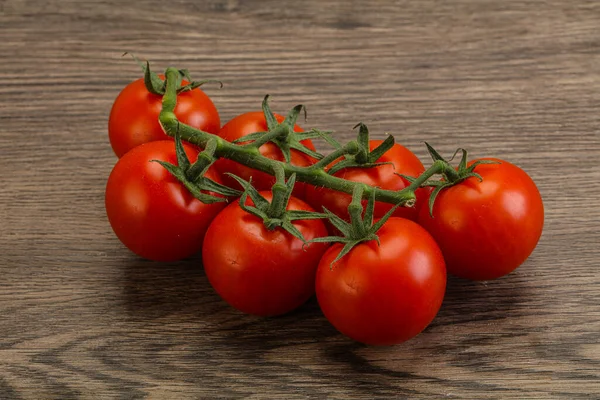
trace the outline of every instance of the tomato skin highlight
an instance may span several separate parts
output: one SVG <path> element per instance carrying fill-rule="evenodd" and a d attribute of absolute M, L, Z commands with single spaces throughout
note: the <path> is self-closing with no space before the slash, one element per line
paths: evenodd
<path fill-rule="evenodd" d="M 428 326 L 438 312 L 444 298 L 446 285 L 446 269 L 441 251 L 430 234 L 413 221 L 392 216 L 377 233 L 381 243 L 380 247 L 375 240 L 360 243 L 331 267 L 332 262 L 343 248 L 342 244 L 335 244 L 326 251 L 317 269 L 316 282 L 316 294 L 321 309 L 328 320 L 343 334 L 359 342 L 371 345 L 391 345 L 403 342 L 415 336 Z"/>
<path fill-rule="evenodd" d="M 162 106 L 162 96 L 149 93 L 145 86 L 143 79 L 139 79 L 127 85 L 119 94 L 113 104 L 110 114 L 108 128 L 110 142 L 114 152 L 120 158 L 128 151 L 144 143 L 161 140 L 173 140 L 163 130 L 159 123 L 158 119 Z M 220 118 L 217 110 L 211 99 L 201 90 L 199 88 L 178 94 L 177 99 L 177 105 L 174 112 L 180 122 L 210 133 L 217 133 L 220 128 Z M 184 80 L 183 85 L 189 83 Z"/>
<path fill-rule="evenodd" d="M 209 281 L 217 293 L 230 305 L 243 312 L 260 316 L 272 316 L 284 314 L 298 307 L 308 300 L 314 293 L 315 272 L 322 255 L 329 245 L 321 243 L 314 243 L 304 246 L 300 240 L 280 228 L 270 231 L 264 225 L 261 219 L 242 210 L 237 200 L 225 208 L 214 220 L 209 227 L 204 242 L 202 251 L 204 268 Z M 324 223 L 320 220 L 293 221 L 294 226 L 301 232 L 307 241 L 316 237 L 325 236 L 327 232 Z M 287 210 L 313 210 L 308 205 L 299 199 L 291 197 Z M 270 192 L 260 192 L 269 201 L 272 197 Z"/>
<path fill-rule="evenodd" d="M 448 272 L 459 277 L 474 280 L 491 280 L 507 275 L 523 263 L 533 251 L 537 244 L 542 232 L 544 220 L 544 209 L 541 196 L 533 180 L 520 168 L 506 161 L 492 158 L 484 158 L 500 164 L 480 164 L 474 169 L 483 179 L 482 183 L 474 177 L 441 191 L 435 200 L 432 219 L 426 206 L 422 208 L 418 222 L 429 231 L 439 244 L 446 260 Z M 478 160 L 472 160 L 469 165 Z"/>
<path fill-rule="evenodd" d="M 334 174 L 334 176 L 351 181 L 363 183 L 384 189 L 398 191 L 411 184 L 404 178 L 400 177 L 396 173 L 413 177 L 417 177 L 426 170 L 416 155 L 400 144 L 396 144 L 380 158 L 377 162 L 388 162 L 392 163 L 369 168 L 360 168 L 354 167 L 342 169 Z M 348 206 L 352 199 L 351 195 L 323 187 L 314 187 L 307 184 L 306 201 L 318 211 L 322 211 L 324 207 L 349 222 Z M 415 191 L 417 198 L 415 207 L 399 207 L 392 214 L 397 217 L 401 217 L 416 221 L 418 216 L 418 211 L 427 200 L 429 189 L 421 188 Z M 378 219 L 392 208 L 391 204 L 376 201 L 374 215 Z M 381 144 L 383 140 L 370 140 L 369 144 L 371 151 Z M 366 207 L 367 201 L 363 199 L 362 206 Z"/>
<path fill-rule="evenodd" d="M 186 258 L 196 253 L 201 249 L 203 237 L 212 219 L 225 207 L 225 203 L 204 204 L 192 196 L 185 187 L 160 164 L 151 160 L 161 160 L 177 165 L 174 141 L 155 141 L 138 146 L 120 158 L 112 170 L 107 183 L 105 195 L 105 205 L 108 218 L 113 230 L 122 243 L 140 257 L 156 261 L 174 261 Z M 192 163 L 197 159 L 198 150 L 184 143 L 185 151 Z M 215 171 L 209 170 L 206 176 L 218 182 L 220 178 Z"/>
<path fill-rule="evenodd" d="M 258 190 L 269 191 L 275 182 L 275 177 L 266 173 L 251 168 L 231 160 L 222 158 L 215 163 L 216 168 L 223 176 L 223 180 L 228 186 L 236 188 L 241 188 L 236 180 L 224 174 L 227 172 L 232 173 L 242 178 L 247 181 L 252 177 L 252 184 Z M 266 132 L 268 128 L 266 120 L 262 111 L 248 112 L 237 116 L 225 124 L 217 134 L 227 141 L 232 142 L 243 137 L 256 132 Z M 268 158 L 279 161 L 285 161 L 284 157 L 280 149 L 273 143 L 268 142 L 259 148 L 260 154 Z M 317 161 L 309 156 L 292 148 L 291 153 L 291 164 L 296 166 L 305 167 L 313 164 Z M 303 199 L 307 185 L 302 182 L 297 182 L 292 195 Z M 315 147 L 310 139 L 301 141 L 305 146 L 314 151 Z M 281 123 L 285 119 L 282 115 L 274 114 L 277 121 Z M 304 132 L 299 126 L 295 125 L 294 132 Z"/>

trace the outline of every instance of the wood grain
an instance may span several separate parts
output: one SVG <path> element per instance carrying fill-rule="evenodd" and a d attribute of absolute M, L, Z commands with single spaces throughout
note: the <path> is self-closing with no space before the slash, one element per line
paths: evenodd
<path fill-rule="evenodd" d="M 0 399 L 366 398 L 600 398 L 600 274 L 599 269 L 600 216 L 600 2 L 583 0 L 513 1 L 304 1 L 145 1 L 6 0 L 0 1 L 0 330 Z M 340 138 L 351 138 L 353 124 L 363 120 L 377 137 L 389 131 L 426 161 L 422 140 L 430 141 L 446 155 L 463 145 L 475 156 L 496 155 L 524 167 L 539 185 L 546 205 L 546 224 L 540 244 L 529 260 L 514 273 L 498 281 L 478 284 L 451 278 L 443 307 L 431 326 L 414 340 L 389 348 L 364 347 L 344 338 L 327 323 L 313 300 L 292 315 L 267 320 L 243 315 L 230 308 L 215 295 L 202 272 L 199 258 L 171 264 L 152 263 L 135 258 L 115 239 L 103 211 L 103 189 L 115 160 L 107 140 L 107 116 L 117 92 L 140 72 L 122 51 L 133 51 L 164 69 L 168 64 L 188 68 L 197 76 L 222 78 L 225 89 L 207 88 L 225 121 L 242 111 L 258 109 L 263 95 L 270 92 L 277 112 L 303 102 L 310 112 L 305 126 L 336 130 Z"/>

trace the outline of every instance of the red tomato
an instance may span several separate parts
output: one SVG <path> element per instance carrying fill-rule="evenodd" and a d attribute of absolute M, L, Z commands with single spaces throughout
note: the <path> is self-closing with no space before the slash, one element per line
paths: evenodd
<path fill-rule="evenodd" d="M 375 345 L 388 345 L 400 343 L 417 335 L 433 320 L 443 301 L 446 284 L 446 272 L 442 253 L 433 239 L 422 227 L 407 219 L 392 217 L 378 231 L 380 245 L 374 240 L 360 243 L 331 267 L 331 263 L 341 251 L 343 244 L 336 243 L 326 251 L 318 267 L 316 278 L 316 293 L 319 304 L 326 318 L 342 333 L 359 342 Z"/>
<path fill-rule="evenodd" d="M 219 213 L 208 229 L 203 246 L 203 262 L 207 277 L 215 290 L 226 302 L 242 312 L 263 316 L 272 316 L 286 313 L 303 304 L 314 292 L 315 272 L 320 259 L 328 246 L 319 242 L 303 246 L 303 242 L 279 227 L 270 232 L 264 225 L 261 219 L 242 210 L 237 200 Z M 307 241 L 317 237 L 326 236 L 327 232 L 324 223 L 320 220 L 299 220 L 292 222 Z M 291 197 L 287 209 L 313 211 L 307 204 L 297 198 Z M 260 192 L 269 201 L 272 197 L 270 192 Z M 249 199 L 247 204 L 253 203 Z"/>
<path fill-rule="evenodd" d="M 232 142 L 247 135 L 257 132 L 267 131 L 268 129 L 266 120 L 262 111 L 258 112 L 250 112 L 237 116 L 224 125 L 219 132 L 218 135 L 228 141 Z M 225 159 L 220 159 L 215 163 L 216 167 L 221 173 L 230 172 L 248 181 L 252 176 L 252 184 L 258 190 L 270 190 L 275 182 L 275 177 L 260 171 L 255 170 L 231 160 Z M 280 149 L 273 143 L 269 142 L 260 147 L 259 151 L 264 156 L 268 158 L 280 161 L 284 161 L 283 155 Z M 316 160 L 305 154 L 292 149 L 291 152 L 291 164 L 303 167 L 313 164 Z M 301 182 L 297 182 L 293 194 L 297 197 L 303 197 L 307 185 Z M 239 184 L 231 177 L 223 175 L 223 179 L 229 187 L 240 188 Z M 305 146 L 314 151 L 315 147 L 310 140 L 301 141 Z M 278 114 L 274 114 L 278 122 L 282 122 L 285 118 Z M 296 125 L 293 130 L 299 133 L 303 131 L 300 127 Z"/>
<path fill-rule="evenodd" d="M 420 160 L 409 150 L 400 144 L 396 144 L 380 158 L 377 162 L 388 162 L 392 163 L 370 168 L 360 168 L 354 167 L 342 169 L 333 175 L 353 182 L 359 182 L 384 189 L 397 191 L 402 189 L 410 184 L 407 180 L 395 174 L 396 173 L 414 177 L 418 177 L 425 170 Z M 321 212 L 324 207 L 349 222 L 348 206 L 352 199 L 351 195 L 326 188 L 307 185 L 306 196 L 306 201 L 317 210 Z M 414 207 L 398 207 L 393 215 L 416 221 L 419 209 L 427 199 L 428 189 L 421 188 L 416 191 L 417 200 Z M 378 219 L 392 208 L 391 204 L 376 201 L 374 215 Z M 372 150 L 381 144 L 383 140 L 371 140 L 368 147 Z M 366 207 L 367 201 L 363 200 L 363 208 Z"/>
<path fill-rule="evenodd" d="M 542 232 L 544 215 L 543 203 L 539 192 L 534 182 L 522 169 L 508 162 L 496 159 L 488 159 L 500 162 L 500 164 L 480 164 L 474 170 L 484 178 L 482 182 L 473 177 L 451 187 L 442 190 L 435 200 L 432 219 L 426 206 L 421 209 L 419 221 L 434 237 L 442 250 L 447 264 L 448 272 L 459 277 L 476 280 L 485 280 L 494 279 L 508 274 L 524 262 L 535 248 Z"/>
<path fill-rule="evenodd" d="M 117 97 L 110 112 L 108 129 L 110 142 L 115 154 L 119 157 L 123 156 L 129 150 L 141 144 L 154 141 L 171 139 L 164 132 L 158 121 L 159 114 L 162 107 L 162 96 L 149 93 L 145 86 L 143 79 L 138 79 L 125 87 Z M 220 120 L 218 112 L 211 99 L 202 90 L 198 88 L 191 91 L 183 92 L 177 96 L 177 105 L 175 109 L 175 114 L 180 122 L 210 133 L 217 133 L 220 128 Z M 183 86 L 189 82 L 183 81 Z"/>
<path fill-rule="evenodd" d="M 177 160 L 173 141 L 156 141 L 139 146 L 129 152 L 117 162 L 108 179 L 105 196 L 105 203 L 108 219 L 115 233 L 124 245 L 139 256 L 156 261 L 173 261 L 189 257 L 201 249 L 203 237 L 208 226 L 217 213 L 225 207 L 225 203 L 204 204 L 192 196 L 187 189 L 160 164 L 150 160 L 161 160 L 177 165 Z M 198 151 L 189 145 L 183 144 L 191 163 L 197 159 Z M 218 182 L 220 177 L 210 169 L 206 176 Z"/>

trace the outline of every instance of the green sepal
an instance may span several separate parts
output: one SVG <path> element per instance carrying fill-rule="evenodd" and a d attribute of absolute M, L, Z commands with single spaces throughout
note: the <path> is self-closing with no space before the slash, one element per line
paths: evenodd
<path fill-rule="evenodd" d="M 434 162 L 442 161 L 446 165 L 442 174 L 445 180 L 435 181 L 427 181 L 421 184 L 421 187 L 429 186 L 434 188 L 429 198 L 428 205 L 430 217 L 433 217 L 433 208 L 436 200 L 440 192 L 445 189 L 453 186 L 471 177 L 478 179 L 480 182 L 483 181 L 483 177 L 474 171 L 477 166 L 483 164 L 498 164 L 499 162 L 492 160 L 479 160 L 473 163 L 471 166 L 467 167 L 468 161 L 468 154 L 467 150 L 460 148 L 456 150 L 450 160 L 446 161 L 432 146 L 425 142 L 428 151 Z M 458 166 L 455 171 L 448 162 L 453 160 L 461 152 L 461 158 Z M 400 175 L 409 181 L 414 182 L 416 178 L 411 178 L 404 175 Z"/>
<path fill-rule="evenodd" d="M 433 209 L 435 201 L 438 195 L 441 191 L 442 190 L 453 185 L 449 184 L 442 184 L 438 186 L 431 192 L 429 199 L 428 204 L 430 216 L 433 217 Z"/>
<path fill-rule="evenodd" d="M 247 181 L 240 177 L 234 174 L 230 173 L 225 174 L 229 176 L 236 180 L 244 189 L 243 196 L 247 196 L 249 195 L 251 199 L 254 203 L 256 208 L 261 209 L 267 209 L 270 203 L 258 192 L 254 186 L 252 186 L 251 181 Z"/>
<path fill-rule="evenodd" d="M 204 79 L 206 80 L 196 81 L 192 81 L 189 83 L 185 85 L 180 87 L 177 91 L 178 94 L 183 92 L 190 91 L 202 86 L 207 83 L 217 83 L 220 85 L 220 89 L 222 89 L 223 85 L 222 81 L 213 79 Z M 187 78 L 186 79 L 190 80 L 189 76 L 183 76 Z"/>
<path fill-rule="evenodd" d="M 249 195 L 249 193 L 248 192 L 244 192 L 241 196 L 239 200 L 239 204 L 241 209 L 264 220 L 265 220 L 269 217 L 265 213 L 258 208 L 254 206 L 247 205 L 246 202 Z"/>
<path fill-rule="evenodd" d="M 376 163 L 378 159 L 394 146 L 395 142 L 394 136 L 388 135 L 386 139 L 378 146 L 369 153 L 369 163 Z"/>
<path fill-rule="evenodd" d="M 302 140 L 309 139 L 318 138 L 322 139 L 335 149 L 339 149 L 342 148 L 341 143 L 336 140 L 332 137 L 333 131 L 324 131 L 312 128 L 311 130 L 300 133 L 303 138 Z"/>
<path fill-rule="evenodd" d="M 351 236 L 351 225 L 340 217 L 329 210 L 323 206 L 323 209 L 330 223 L 345 236 Z"/>
<path fill-rule="evenodd" d="M 372 225 L 371 230 L 374 235 L 384 224 L 393 214 L 400 205 L 401 204 L 396 204 L 381 217 L 376 223 Z M 369 200 L 374 202 L 375 196 L 373 196 L 372 200 Z"/>
<path fill-rule="evenodd" d="M 289 145 L 290 148 L 301 152 L 313 158 L 318 160 L 323 159 L 324 155 L 318 152 L 312 150 L 307 147 L 299 141 L 296 144 L 293 140 Z M 303 140 L 307 140 L 305 139 L 300 139 Z"/>
<path fill-rule="evenodd" d="M 352 241 L 346 242 L 344 246 L 340 252 L 330 265 L 330 268 L 332 268 L 334 264 L 346 255 L 357 245 L 362 241 L 356 240 Z"/>
<path fill-rule="evenodd" d="M 151 93 L 160 96 L 164 95 L 165 91 L 166 84 L 158 75 L 151 71 L 149 62 L 146 62 L 146 65 L 144 69 L 144 82 L 147 90 Z"/>
<path fill-rule="evenodd" d="M 291 148 L 289 142 L 275 140 L 272 142 L 276 143 L 282 153 L 284 157 L 285 162 L 289 164 L 291 161 Z"/>
<path fill-rule="evenodd" d="M 282 228 L 293 236 L 300 240 L 305 244 L 307 243 L 306 239 L 304 237 L 301 232 L 297 229 L 289 219 L 285 218 L 282 219 L 281 228 Z"/>
<path fill-rule="evenodd" d="M 379 246 L 381 244 L 377 235 L 378 231 L 392 215 L 395 210 L 401 205 L 399 204 L 395 205 L 382 217 L 378 221 L 374 223 L 375 192 L 371 190 L 368 200 L 366 209 L 363 218 L 361 215 L 363 210 L 362 205 L 363 189 L 358 185 L 353 194 L 353 198 L 347 210 L 351 216 L 351 223 L 347 222 L 324 207 L 322 207 L 332 225 L 336 227 L 342 234 L 342 236 L 331 236 L 313 239 L 308 243 L 315 242 L 336 242 L 345 244 L 338 255 L 330 265 L 330 267 L 351 251 L 358 244 L 366 241 L 375 240 Z M 360 210 L 356 207 L 359 206 Z"/>
<path fill-rule="evenodd" d="M 342 242 L 346 242 L 347 238 L 340 236 L 328 236 L 324 237 L 318 237 L 311 240 L 310 239 L 310 243 L 323 243 Z"/>
<path fill-rule="evenodd" d="M 174 165 L 164 161 L 158 160 L 151 160 L 163 166 L 173 176 L 184 185 L 193 196 L 202 202 L 206 204 L 217 202 L 226 202 L 228 197 L 240 196 L 241 192 L 237 190 L 218 183 L 205 176 L 208 170 L 215 160 L 214 157 L 214 151 L 216 147 L 216 142 L 212 140 L 208 142 L 205 150 L 200 153 L 196 162 L 191 165 L 184 148 L 178 128 L 175 134 L 175 151 L 178 165 Z M 205 191 L 212 192 L 226 197 L 220 197 L 206 193 L 202 193 Z"/>
<path fill-rule="evenodd" d="M 179 72 L 181 76 L 189 82 L 192 82 L 193 80 L 191 77 L 191 76 L 188 69 L 179 69 Z"/>
<path fill-rule="evenodd" d="M 369 133 L 368 128 L 364 123 L 360 122 L 354 126 L 354 129 L 359 128 L 359 132 L 355 141 L 358 145 L 358 151 L 354 154 L 348 154 L 344 155 L 344 159 L 335 164 L 327 170 L 328 174 L 332 175 L 346 168 L 372 168 L 388 164 L 394 164 L 390 162 L 377 162 L 386 152 L 394 146 L 395 140 L 393 136 L 389 135 L 381 144 L 371 151 L 369 144 Z"/>
<path fill-rule="evenodd" d="M 359 132 L 357 136 L 357 142 L 359 145 L 359 153 L 355 157 L 356 161 L 361 164 L 369 163 L 368 155 L 370 150 L 369 147 L 369 132 L 367 127 L 364 123 L 360 122 L 353 127 L 355 130 L 359 126 Z"/>
<path fill-rule="evenodd" d="M 448 163 L 448 161 L 443 158 L 429 143 L 425 142 L 424 142 L 428 151 L 429 154 L 434 162 L 438 160 L 444 161 L 444 162 Z"/>
<path fill-rule="evenodd" d="M 133 54 L 128 52 L 124 52 L 123 56 L 130 55 L 137 64 L 139 65 L 143 72 L 144 76 L 144 83 L 148 91 L 153 94 L 162 96 L 165 92 L 166 85 L 164 81 L 155 73 L 151 70 L 149 62 L 147 61 L 144 63 Z"/>
<path fill-rule="evenodd" d="M 180 167 L 161 160 L 150 160 L 153 162 L 157 162 L 161 165 L 174 176 L 177 180 L 181 182 L 192 195 L 197 199 L 203 203 L 208 204 L 219 202 L 226 202 L 228 199 L 221 197 L 213 196 L 209 194 L 203 193 L 201 191 L 196 185 L 188 180 Z"/>
<path fill-rule="evenodd" d="M 284 121 L 285 122 L 286 122 L 293 128 L 296 124 L 300 112 L 304 111 L 305 119 L 306 119 L 307 114 L 306 109 L 303 105 L 299 104 L 301 105 L 297 105 L 290 110 Z"/>
<path fill-rule="evenodd" d="M 144 63 L 133 54 L 126 51 L 122 56 L 130 55 L 143 71 L 144 75 L 144 83 L 148 91 L 153 94 L 161 96 L 165 95 L 166 86 L 166 82 L 162 79 L 156 73 L 151 70 L 148 60 Z M 198 81 L 193 81 L 188 70 L 186 69 L 179 69 L 179 78 L 177 93 L 180 93 L 193 90 L 207 83 L 220 83 L 220 88 L 224 87 L 221 81 L 213 79 L 209 79 Z M 181 81 L 184 77 L 189 83 L 181 87 Z"/>
<path fill-rule="evenodd" d="M 236 197 L 241 196 L 242 192 L 219 183 L 203 175 L 198 181 L 194 182 L 198 187 L 202 190 L 213 192 L 228 197 Z"/>
<path fill-rule="evenodd" d="M 477 160 L 479 161 L 475 161 L 470 167 L 469 166 L 466 170 L 467 173 L 474 173 L 474 169 L 479 165 L 492 164 L 500 164 L 500 162 L 492 160 Z"/>
<path fill-rule="evenodd" d="M 423 188 L 428 187 L 436 187 L 444 183 L 443 181 L 429 180 L 424 181 L 419 187 Z M 396 175 L 406 180 L 411 184 L 417 181 L 417 178 L 413 177 L 403 174 L 397 173 L 393 173 Z"/>
<path fill-rule="evenodd" d="M 346 158 L 342 160 L 333 165 L 332 167 L 327 170 L 328 175 L 333 175 L 338 172 L 346 168 L 355 167 L 356 167 L 356 164 L 354 160 L 349 158 Z"/>
<path fill-rule="evenodd" d="M 262 108 L 265 119 L 267 123 L 268 130 L 270 131 L 274 129 L 279 123 L 276 118 L 268 102 L 270 96 L 268 93 L 264 98 L 262 102 Z"/>
<path fill-rule="evenodd" d="M 174 140 L 175 142 L 176 155 L 178 166 L 182 169 L 184 174 L 188 172 L 191 166 L 191 164 L 185 151 L 181 138 L 179 129 L 177 129 Z"/>
<path fill-rule="evenodd" d="M 301 142 L 310 138 L 323 137 L 327 137 L 327 133 L 323 131 L 313 130 L 306 132 L 295 132 L 294 128 L 299 115 L 302 110 L 306 111 L 303 105 L 298 105 L 291 109 L 285 119 L 279 123 L 269 105 L 268 101 L 271 96 L 267 95 L 263 98 L 262 107 L 268 130 L 265 132 L 255 132 L 240 138 L 236 139 L 233 143 L 237 144 L 249 142 L 246 146 L 250 146 L 258 148 L 268 142 L 274 143 L 282 152 L 285 162 L 291 163 L 291 151 L 295 150 L 319 160 L 325 157 L 320 153 L 308 148 Z"/>
<path fill-rule="evenodd" d="M 295 174 L 292 174 L 286 182 L 283 168 L 279 168 L 274 172 L 277 178 L 275 183 L 272 188 L 273 198 L 270 204 L 252 185 L 251 182 L 245 180 L 231 173 L 226 173 L 236 180 L 244 189 L 244 191 L 239 201 L 240 207 L 245 211 L 263 220 L 264 225 L 267 229 L 272 230 L 279 227 L 306 244 L 307 242 L 299 230 L 293 225 L 293 221 L 315 219 L 328 218 L 325 214 L 316 212 L 297 210 L 287 210 L 288 203 L 295 184 Z M 254 207 L 244 204 L 249 196 L 254 203 Z"/>
<path fill-rule="evenodd" d="M 292 173 L 285 184 L 285 185 L 287 189 L 286 204 L 286 206 L 289 201 L 289 199 L 295 186 L 296 180 L 296 174 Z M 284 174 L 282 178 L 285 179 L 285 175 Z M 282 172 L 283 175 L 283 173 L 283 168 L 281 168 Z"/>
<path fill-rule="evenodd" d="M 318 160 L 323 158 L 323 155 L 310 149 L 300 142 L 308 138 L 300 133 L 295 132 L 294 129 L 296 122 L 301 111 L 304 111 L 305 117 L 306 119 L 306 108 L 302 105 L 298 105 L 292 108 L 282 123 L 280 125 L 287 126 L 287 134 L 284 136 L 277 136 L 273 141 L 281 150 L 284 155 L 285 160 L 289 163 L 291 159 L 291 149 L 294 149 L 310 156 Z"/>
<path fill-rule="evenodd" d="M 465 174 L 467 169 L 467 162 L 468 152 L 464 149 L 458 149 L 457 152 L 461 150 L 462 154 L 457 171 L 458 171 L 459 176 Z"/>

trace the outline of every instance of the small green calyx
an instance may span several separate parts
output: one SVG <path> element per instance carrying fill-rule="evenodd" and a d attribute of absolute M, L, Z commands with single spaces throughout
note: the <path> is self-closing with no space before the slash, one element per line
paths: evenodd
<path fill-rule="evenodd" d="M 343 169 L 352 167 L 365 168 L 370 168 L 386 164 L 391 164 L 388 162 L 377 162 L 386 152 L 394 146 L 395 140 L 391 134 L 378 146 L 374 149 L 370 151 L 369 138 L 369 132 L 367 126 L 361 122 L 354 126 L 354 129 L 359 128 L 359 132 L 356 142 L 359 146 L 355 154 L 346 154 L 343 160 L 333 165 L 327 172 L 332 175 Z"/>
<path fill-rule="evenodd" d="M 325 208 L 323 208 L 330 221 L 342 234 L 341 236 L 331 236 L 312 239 L 311 242 L 331 243 L 332 242 L 344 243 L 344 246 L 336 258 L 331 264 L 330 267 L 350 252 L 354 247 L 360 243 L 375 240 L 379 244 L 379 239 L 377 232 L 391 216 L 399 205 L 395 205 L 381 218 L 374 224 L 375 191 L 372 191 L 367 203 L 366 211 L 363 209 L 362 200 L 364 189 L 364 185 L 359 185 L 354 189 L 352 200 L 348 208 L 351 222 L 346 221 Z M 362 216 L 363 210 L 365 211 L 364 216 Z"/>
<path fill-rule="evenodd" d="M 146 88 L 150 93 L 161 96 L 165 95 L 166 89 L 166 82 L 158 76 L 155 72 L 151 70 L 149 62 L 143 62 L 134 55 L 126 52 L 123 55 L 129 54 L 141 68 L 144 74 L 144 81 Z M 181 69 L 167 68 L 167 70 L 175 70 L 178 74 L 178 78 L 176 86 L 177 88 L 177 94 L 193 90 L 207 83 L 219 83 L 221 89 L 223 86 L 222 81 L 211 79 L 196 81 L 192 79 L 188 70 L 186 69 Z M 182 86 L 183 79 L 187 79 L 188 83 Z"/>
<path fill-rule="evenodd" d="M 308 155 L 313 158 L 319 160 L 325 157 L 320 153 L 312 150 L 305 146 L 301 141 L 317 138 L 322 138 L 327 141 L 333 140 L 329 137 L 332 132 L 328 131 L 322 131 L 315 129 L 303 132 L 296 132 L 294 129 L 296 121 L 303 110 L 306 118 L 306 108 L 302 105 L 298 105 L 292 108 L 285 119 L 279 123 L 269 105 L 268 101 L 270 96 L 266 95 L 263 100 L 262 104 L 262 108 L 267 124 L 268 131 L 264 132 L 256 132 L 238 139 L 232 143 L 251 142 L 245 146 L 258 148 L 268 142 L 274 143 L 282 152 L 286 162 L 289 163 L 291 159 L 291 150 L 293 149 Z"/>
<path fill-rule="evenodd" d="M 270 230 L 274 230 L 280 228 L 286 231 L 303 242 L 307 243 L 301 232 L 293 225 L 293 221 L 298 220 L 315 219 L 326 218 L 325 214 L 314 212 L 298 210 L 286 210 L 295 184 L 295 174 L 292 174 L 286 182 L 283 168 L 279 166 L 275 168 L 276 181 L 272 188 L 272 198 L 270 202 L 257 191 L 250 182 L 230 173 L 227 174 L 233 178 L 245 189 L 239 201 L 240 207 L 245 211 L 263 220 L 265 227 Z M 247 205 L 246 203 L 249 196 L 254 205 Z"/>
<path fill-rule="evenodd" d="M 477 178 L 480 182 L 484 180 L 479 174 L 474 171 L 477 166 L 483 164 L 497 164 L 498 162 L 490 160 L 479 160 L 467 167 L 468 153 L 465 149 L 460 148 L 456 150 L 452 157 L 448 160 L 444 159 L 431 145 L 425 142 L 428 151 L 434 162 L 442 166 L 441 173 L 443 180 L 437 181 L 427 181 L 421 184 L 422 187 L 426 186 L 435 187 L 430 196 L 428 205 L 430 216 L 433 217 L 433 209 L 435 201 L 440 192 L 445 189 L 454 186 L 467 179 L 472 177 Z M 450 163 L 460 151 L 462 154 L 461 159 L 457 168 L 453 168 Z M 412 183 L 415 178 L 410 178 Z M 407 179 L 410 177 L 403 176 Z"/>
<path fill-rule="evenodd" d="M 215 160 L 214 153 L 218 143 L 213 139 L 209 140 L 205 149 L 198 156 L 197 161 L 191 164 L 183 146 L 179 132 L 175 134 L 175 146 L 178 166 L 161 160 L 151 160 L 159 163 L 190 191 L 194 197 L 205 204 L 209 204 L 217 202 L 226 202 L 228 197 L 240 196 L 241 192 L 216 182 L 205 176 L 206 173 Z M 222 196 L 216 196 L 206 192 L 211 192 Z"/>

